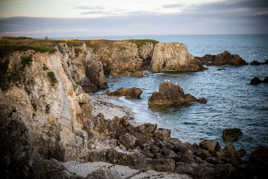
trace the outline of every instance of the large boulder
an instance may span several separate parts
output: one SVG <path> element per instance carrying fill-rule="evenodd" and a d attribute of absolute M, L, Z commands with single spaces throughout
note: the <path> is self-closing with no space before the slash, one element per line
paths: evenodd
<path fill-rule="evenodd" d="M 110 72 L 110 76 L 117 77 L 123 77 L 128 76 L 140 78 L 145 76 L 144 75 L 143 72 L 139 71 L 131 72 L 133 71 L 128 71 L 124 72 Z"/>
<path fill-rule="evenodd" d="M 190 94 L 184 94 L 184 92 L 182 88 L 180 88 L 180 86 L 172 84 L 172 83 L 168 81 L 160 84 L 159 92 L 153 92 L 152 96 L 149 99 L 148 103 L 149 107 L 154 108 L 165 108 L 173 106 L 178 106 L 191 103 L 194 102 L 206 103 L 206 101 L 204 98 L 198 99 L 193 96 Z"/>
<path fill-rule="evenodd" d="M 168 72 L 172 71 L 181 72 L 188 72 L 199 71 L 204 69 L 198 60 L 195 60 L 192 55 L 188 52 L 187 48 L 184 44 L 180 43 L 174 43 L 176 42 L 172 43 L 160 43 L 156 44 L 154 50 L 151 62 L 151 71 L 154 72 Z"/>
<path fill-rule="evenodd" d="M 126 96 L 128 98 L 136 98 L 136 99 L 140 98 L 141 93 L 142 95 L 142 90 L 140 88 L 136 88 L 135 87 L 131 88 L 121 88 L 113 92 L 107 91 L 106 94 L 110 96 Z"/>
<path fill-rule="evenodd" d="M 207 150 L 212 153 L 215 153 L 220 150 L 220 146 L 218 141 L 216 140 L 206 140 L 202 141 L 199 145 L 200 147 Z"/>
<path fill-rule="evenodd" d="M 257 85 L 261 83 L 268 83 L 268 77 L 265 77 L 264 80 L 261 80 L 257 77 L 255 77 L 251 80 L 250 85 Z"/>
<path fill-rule="evenodd" d="M 230 65 L 234 66 L 238 66 L 247 65 L 247 62 L 244 60 L 238 55 L 231 54 L 230 52 L 226 51 L 225 51 L 221 53 L 216 55 L 206 55 L 202 57 L 196 57 L 197 60 L 200 60 L 201 63 L 205 65 L 212 66 Z"/>
<path fill-rule="evenodd" d="M 224 129 L 223 132 L 222 137 L 224 141 L 230 142 L 237 141 L 243 134 L 239 128 L 230 128 L 228 129 Z"/>

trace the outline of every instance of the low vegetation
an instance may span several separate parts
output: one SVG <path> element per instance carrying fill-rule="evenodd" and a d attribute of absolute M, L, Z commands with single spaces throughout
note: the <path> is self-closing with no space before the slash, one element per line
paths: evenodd
<path fill-rule="evenodd" d="M 154 45 L 158 43 L 158 41 L 150 39 L 128 39 L 124 41 L 135 43 L 136 44 L 138 48 L 146 44 L 147 43 L 153 43 Z"/>
<path fill-rule="evenodd" d="M 22 56 L 21 59 L 21 63 L 24 69 L 25 66 L 26 68 L 26 66 L 31 64 L 32 60 L 32 55 L 28 55 L 30 56 Z"/>
<path fill-rule="evenodd" d="M 55 76 L 54 72 L 50 72 L 52 71 L 48 72 L 47 73 L 47 74 L 49 78 L 51 85 L 51 86 L 55 86 L 55 85 L 57 82 L 57 80 Z"/>

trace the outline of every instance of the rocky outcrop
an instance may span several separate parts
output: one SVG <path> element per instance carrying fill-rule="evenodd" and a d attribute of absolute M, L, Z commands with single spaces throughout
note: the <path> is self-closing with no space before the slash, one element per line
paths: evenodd
<path fill-rule="evenodd" d="M 128 98 L 134 98 L 139 99 L 141 94 L 142 94 L 142 90 L 140 88 L 136 88 L 135 87 L 131 88 L 121 88 L 113 92 L 110 92 L 109 90 L 105 93 L 109 96 L 126 96 Z"/>
<path fill-rule="evenodd" d="M 265 62 L 260 62 L 256 60 L 253 61 L 249 64 L 255 66 L 268 64 L 268 60 L 265 60 Z"/>
<path fill-rule="evenodd" d="M 211 66 L 218 66 L 225 65 L 238 66 L 247 65 L 247 62 L 240 57 L 239 55 L 235 55 L 228 52 L 229 51 L 223 51 L 225 52 L 215 55 L 206 55 L 202 57 L 196 57 L 195 59 L 199 60 L 202 63 L 200 64 Z"/>
<path fill-rule="evenodd" d="M 268 77 L 265 77 L 264 80 L 261 80 L 257 77 L 255 77 L 251 80 L 250 85 L 257 85 L 261 83 L 268 83 Z"/>
<path fill-rule="evenodd" d="M 153 92 L 151 97 L 149 99 L 148 103 L 149 107 L 154 108 L 164 108 L 174 106 L 181 106 L 181 105 L 193 103 L 193 102 L 206 103 L 206 99 L 204 98 L 202 98 L 198 99 L 193 96 L 190 94 L 184 94 L 184 92 L 182 88 L 181 88 L 177 85 L 175 85 L 168 81 L 169 82 L 164 82 L 160 84 L 159 91 L 157 92 Z"/>
<path fill-rule="evenodd" d="M 228 129 L 224 129 L 222 135 L 223 140 L 229 142 L 237 141 L 243 134 L 239 128 L 232 128 Z"/>
<path fill-rule="evenodd" d="M 205 69 L 198 60 L 195 60 L 193 56 L 188 52 L 187 48 L 184 44 L 180 43 L 159 43 L 155 46 L 154 50 L 151 63 L 151 71 L 154 72 L 174 72 L 172 71 L 179 72 L 191 72 L 203 70 Z"/>
<path fill-rule="evenodd" d="M 132 72 L 128 71 L 126 72 L 112 72 L 111 71 L 110 76 L 117 77 L 123 77 L 128 76 L 135 77 L 139 78 L 144 77 L 144 73 L 140 71 Z"/>

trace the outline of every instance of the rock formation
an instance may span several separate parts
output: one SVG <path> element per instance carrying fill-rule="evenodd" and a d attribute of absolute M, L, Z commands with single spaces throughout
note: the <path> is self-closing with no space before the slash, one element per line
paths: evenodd
<path fill-rule="evenodd" d="M 265 77 L 264 80 L 261 80 L 257 77 L 255 77 L 251 80 L 250 85 L 257 85 L 261 83 L 268 83 L 268 77 Z"/>
<path fill-rule="evenodd" d="M 238 140 L 243 134 L 239 128 L 231 128 L 229 129 L 224 129 L 222 135 L 223 140 L 228 142 L 232 142 Z"/>
<path fill-rule="evenodd" d="M 0 159 L 1 169 L 0 173 L 3 178 L 51 178 L 76 179 L 101 177 L 118 178 L 118 172 L 104 168 L 93 171 L 84 176 L 78 176 L 68 170 L 62 163 L 68 161 L 92 162 L 101 161 L 128 166 L 138 171 L 153 170 L 157 174 L 163 172 L 175 173 L 175 177 L 190 178 L 225 178 L 258 177 L 264 174 L 262 166 L 266 167 L 267 161 L 261 149 L 251 157 L 250 162 L 245 164 L 241 161 L 239 152 L 231 145 L 226 146 L 223 152 L 218 146 L 217 142 L 203 142 L 199 145 L 195 144 L 183 143 L 179 139 L 171 138 L 169 129 L 157 128 L 157 124 L 136 124 L 127 116 L 123 116 L 128 112 L 115 113 L 112 105 L 93 96 L 89 93 L 107 87 L 104 75 L 116 69 L 125 70 L 142 67 L 145 57 L 148 61 L 153 46 L 146 44 L 146 50 L 136 50 L 144 47 L 144 41 L 135 42 L 127 41 L 110 42 L 80 41 L 56 41 L 47 39 L 45 42 L 27 38 L 19 39 L 26 44 L 11 42 L 19 46 L 7 48 L 9 43 L 4 42 L 5 46 L 4 50 L 0 47 L 0 131 Z M 160 85 L 160 90 L 153 98 L 157 104 L 162 105 L 162 98 L 166 105 L 177 105 L 196 101 L 201 102 L 205 101 L 184 93 L 180 87 L 166 82 Z M 104 114 L 96 114 L 96 111 L 103 111 Z M 120 49 L 126 43 L 128 47 Z M 110 49 L 112 56 L 107 55 Z"/>
<path fill-rule="evenodd" d="M 255 66 L 268 64 L 268 60 L 265 60 L 265 62 L 260 62 L 256 60 L 255 60 L 251 62 L 250 65 L 254 65 Z"/>
<path fill-rule="evenodd" d="M 177 85 L 175 85 L 168 81 L 169 82 L 164 82 L 160 84 L 159 91 L 157 92 L 153 92 L 148 102 L 149 107 L 154 108 L 164 108 L 174 106 L 181 106 L 181 105 L 193 103 L 193 102 L 206 103 L 206 99 L 204 98 L 202 98 L 198 99 L 193 96 L 190 94 L 184 94 L 184 92 L 182 88 L 181 88 Z"/>
<path fill-rule="evenodd" d="M 128 98 L 136 98 L 136 99 L 140 98 L 141 93 L 142 95 L 142 90 L 140 88 L 136 88 L 134 87 L 132 88 L 121 88 L 113 92 L 110 92 L 109 90 L 105 93 L 109 96 L 126 96 Z"/>
<path fill-rule="evenodd" d="M 159 43 L 155 46 L 154 50 L 151 63 L 151 71 L 154 72 L 168 72 L 172 71 L 179 72 L 189 72 L 200 71 L 205 69 L 198 60 L 195 60 L 193 56 L 188 52 L 187 48 L 184 44 L 178 43 Z"/>
<path fill-rule="evenodd" d="M 247 62 L 244 60 L 238 55 L 231 54 L 231 53 L 227 51 L 223 51 L 225 52 L 215 55 L 206 55 L 202 57 L 196 57 L 195 59 L 199 60 L 202 63 L 200 64 L 211 66 L 216 66 L 227 65 L 238 66 L 247 65 Z"/>

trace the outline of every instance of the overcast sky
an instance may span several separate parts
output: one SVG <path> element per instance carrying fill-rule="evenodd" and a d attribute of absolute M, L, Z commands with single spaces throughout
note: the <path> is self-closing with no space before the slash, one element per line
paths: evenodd
<path fill-rule="evenodd" d="M 249 34 L 268 33 L 268 0 L 0 0 L 0 35 L 5 36 L 9 35 L 32 36 L 88 36 L 123 35 L 129 35 L 182 34 Z"/>

